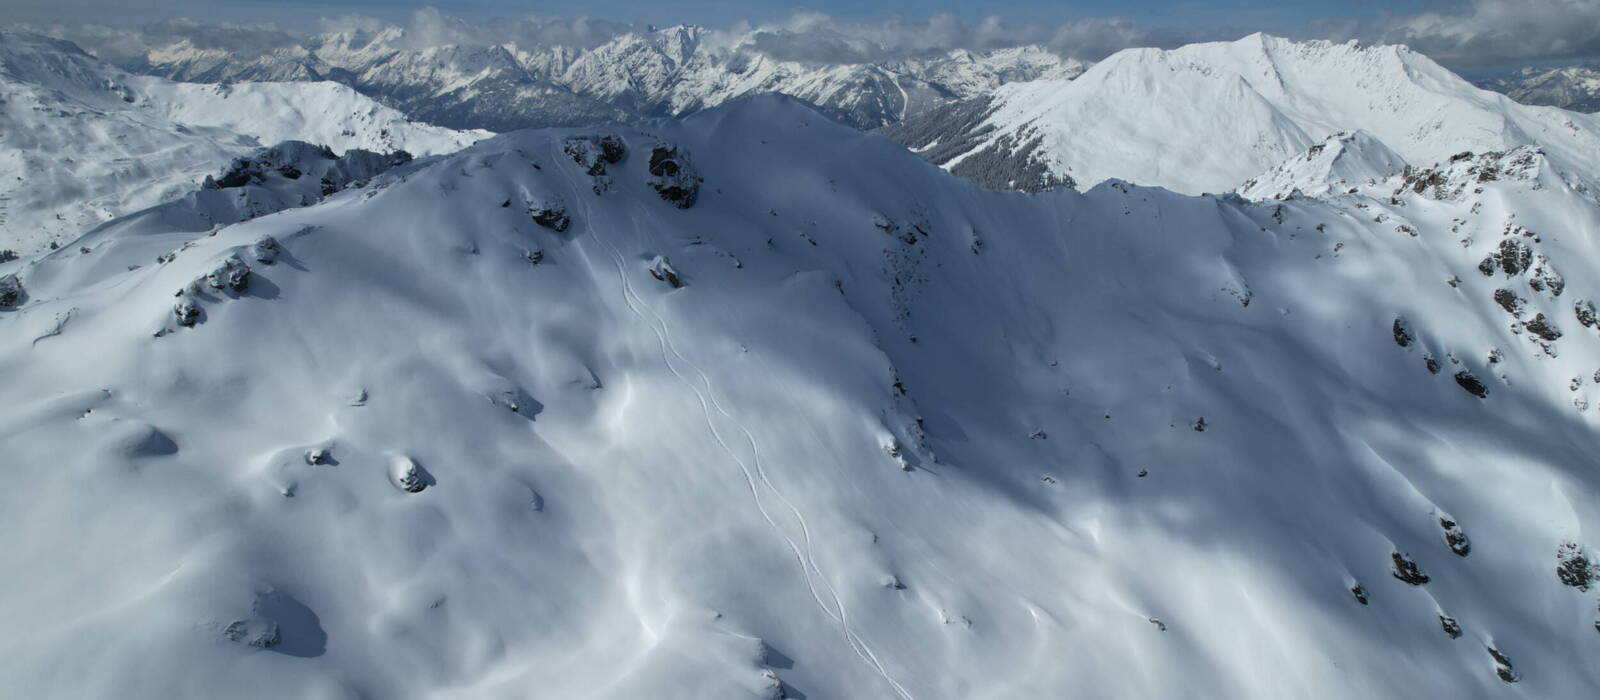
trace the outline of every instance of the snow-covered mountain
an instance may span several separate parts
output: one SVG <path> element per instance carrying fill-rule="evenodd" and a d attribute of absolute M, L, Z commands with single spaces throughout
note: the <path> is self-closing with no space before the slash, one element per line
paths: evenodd
<path fill-rule="evenodd" d="M 338 80 L 426 122 L 503 131 L 520 128 L 585 124 L 687 113 L 748 95 L 778 92 L 805 100 L 836 119 L 863 128 L 878 127 L 952 101 L 984 94 L 1003 83 L 1044 78 L 1071 79 L 1087 66 L 1033 46 L 984 52 L 956 50 L 935 57 L 867 63 L 823 64 L 773 58 L 757 48 L 754 34 L 729 42 L 711 40 L 711 33 L 701 27 L 682 25 L 652 31 L 628 33 L 584 51 L 562 46 L 414 46 L 404 28 L 329 33 L 309 38 L 304 44 L 256 56 L 240 56 L 219 49 L 201 49 L 186 41 L 155 48 L 134 68 L 140 71 L 184 81 L 216 83 L 243 80 Z"/>
<path fill-rule="evenodd" d="M 1374 137 L 1362 131 L 1335 134 L 1283 162 L 1266 173 L 1249 180 L 1239 187 L 1239 193 L 1248 198 L 1258 200 L 1346 193 L 1350 188 L 1387 179 L 1404 171 L 1409 167 L 1405 160 L 1390 150 Z"/>
<path fill-rule="evenodd" d="M 1600 68 L 1579 65 L 1548 69 L 1525 68 L 1511 76 L 1483 81 L 1483 87 L 1503 92 L 1523 104 L 1553 106 L 1575 111 L 1589 113 L 1600 112 Z"/>
<path fill-rule="evenodd" d="M 180 196 L 228 165 L 232 159 L 281 141 L 295 139 L 323 144 L 337 150 L 407 151 L 420 155 L 450 152 L 486 136 L 488 132 L 464 132 L 410 122 L 400 113 L 337 83 L 237 83 L 224 86 L 180 83 L 152 77 L 130 75 L 87 54 L 71 43 L 28 34 L 0 32 L 0 174 L 0 248 L 30 252 L 70 240 L 98 223 Z"/>
<path fill-rule="evenodd" d="M 1534 148 L 1471 154 L 1320 198 L 1191 197 L 1119 182 L 1037 195 L 985 190 L 937 169 L 885 138 L 837 125 L 790 99 L 760 98 L 634 128 L 519 132 L 397 167 L 320 202 L 223 227 L 183 217 L 211 206 L 206 195 L 111 224 L 50 255 L 0 264 L 0 454 L 7 455 L 0 524 L 15 537 L 0 553 L 0 695 L 11 697 L 498 697 L 959 698 L 982 697 L 1592 697 L 1600 688 L 1596 550 L 1600 513 L 1600 366 L 1600 207 Z M 1360 134 L 1334 144 L 1371 154 Z"/>
<path fill-rule="evenodd" d="M 1194 44 L 1173 50 L 1131 49 L 1114 54 L 1071 82 L 1042 80 L 999 86 L 990 97 L 951 106 L 895 127 L 893 135 L 945 167 L 989 185 L 1035 189 L 1062 181 L 1086 188 L 1113 177 L 1188 193 L 1228 191 L 1336 133 L 1361 130 L 1410 163 L 1429 166 L 1464 151 L 1505 151 L 1521 146 L 1539 146 L 1556 167 L 1593 186 L 1600 167 L 1600 117 L 1519 104 L 1503 95 L 1479 89 L 1424 56 L 1401 46 L 1365 46 L 1318 41 L 1298 42 L 1257 34 L 1232 42 Z"/>

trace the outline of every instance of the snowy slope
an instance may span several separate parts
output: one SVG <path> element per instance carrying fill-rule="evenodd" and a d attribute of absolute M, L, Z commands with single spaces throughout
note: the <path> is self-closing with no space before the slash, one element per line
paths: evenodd
<path fill-rule="evenodd" d="M 226 86 L 179 84 L 157 78 L 129 75 L 91 57 L 69 43 L 26 34 L 0 33 L 0 224 L 0 248 L 29 252 L 72 239 L 97 223 L 171 199 L 195 188 L 204 176 L 219 172 L 232 158 L 287 139 L 314 141 L 336 149 L 405 150 L 418 154 L 449 152 L 488 135 L 483 132 L 462 132 L 408 122 L 398 111 L 382 106 L 344 86 L 331 83 L 237 84 Z"/>
<path fill-rule="evenodd" d="M 393 170 L 323 202 L 221 228 L 128 220 L 38 260 L 0 264 L 22 287 L 21 307 L 0 313 L 0 453 L 8 456 L 0 519 L 14 543 L 0 550 L 0 695 L 22 697 L 678 698 L 1591 697 L 1600 689 L 1595 576 L 1600 331 L 1582 303 L 1600 295 L 1600 210 L 1531 150 L 1462 158 L 1437 171 L 1413 170 L 1330 200 L 1191 197 L 1119 183 L 1034 196 L 977 189 L 880 137 L 838 126 L 787 99 L 763 98 L 617 132 L 518 132 Z"/>
<path fill-rule="evenodd" d="M 1600 117 L 1518 104 L 1505 96 L 1481 90 L 1421 55 L 1402 47 L 1292 41 L 1256 34 L 1234 42 L 1195 44 L 1173 50 L 1131 49 L 1114 54 L 1071 82 L 1037 81 L 1004 85 L 995 91 L 985 118 L 946 138 L 974 135 L 961 153 L 941 152 L 941 165 L 954 168 L 972 156 L 994 162 L 1012 154 L 1041 161 L 1052 174 L 1086 188 L 1111 177 L 1191 193 L 1227 191 L 1337 132 L 1363 130 L 1410 163 L 1431 165 L 1462 151 L 1505 150 L 1524 145 L 1541 146 L 1559 168 L 1590 177 L 1600 169 Z M 936 133 L 938 123 L 913 129 Z"/>

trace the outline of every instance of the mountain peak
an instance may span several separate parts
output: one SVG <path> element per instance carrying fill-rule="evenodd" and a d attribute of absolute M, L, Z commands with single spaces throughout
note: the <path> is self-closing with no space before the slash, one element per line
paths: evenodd
<path fill-rule="evenodd" d="M 1392 46 L 1291 40 L 1254 33 L 1238 41 L 1195 44 L 1169 50 L 1132 48 L 1113 55 L 1069 82 L 1014 83 L 998 90 L 985 118 L 968 126 L 911 125 L 912 131 L 947 131 L 946 142 L 966 143 L 970 153 L 1010 152 L 1047 166 L 1055 176 L 1070 178 L 1084 188 L 1111 176 L 1190 193 L 1227 191 L 1303 152 L 1328 133 L 1364 131 L 1409 163 L 1437 163 L 1456 153 L 1504 151 L 1523 145 L 1539 144 L 1556 167 L 1581 179 L 1600 171 L 1600 118 L 1528 107 L 1477 88 L 1424 56 Z M 948 156 L 947 166 L 962 162 L 960 154 Z"/>
<path fill-rule="evenodd" d="M 1239 194 L 1254 200 L 1283 199 L 1295 194 L 1314 196 L 1343 191 L 1360 184 L 1386 179 L 1409 168 L 1406 161 L 1369 133 L 1359 130 L 1334 134 L 1311 146 L 1304 152 L 1291 157 L 1268 172 L 1247 181 L 1238 188 Z"/>

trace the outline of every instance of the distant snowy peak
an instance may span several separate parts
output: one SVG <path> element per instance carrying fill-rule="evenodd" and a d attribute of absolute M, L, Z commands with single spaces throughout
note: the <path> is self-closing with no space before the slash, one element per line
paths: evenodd
<path fill-rule="evenodd" d="M 148 65 L 157 65 L 165 67 L 162 72 L 170 79 L 191 82 L 296 81 L 315 81 L 335 79 L 334 72 L 317 60 L 316 56 L 302 47 L 288 47 L 249 59 L 239 60 L 235 52 L 222 49 L 206 49 L 195 47 L 188 39 L 155 49 L 146 56 L 147 65 L 130 66 L 141 72 L 148 70 Z"/>
<path fill-rule="evenodd" d="M 1295 193 L 1311 196 L 1318 196 L 1357 183 L 1380 180 L 1402 172 L 1407 166 L 1406 161 L 1368 133 L 1360 130 L 1335 134 L 1296 155 L 1264 174 L 1246 181 L 1237 191 L 1246 198 L 1258 200 L 1287 198 Z"/>
<path fill-rule="evenodd" d="M 1083 73 L 1088 64 L 1030 46 L 983 52 L 955 50 L 936 56 L 871 63 L 823 64 L 775 59 L 758 48 L 753 34 L 731 41 L 712 42 L 705 28 L 682 25 L 651 31 L 624 34 L 587 50 L 556 46 L 414 46 L 402 28 L 389 28 L 377 33 L 341 32 L 313 37 L 306 44 L 254 57 L 238 57 L 180 42 L 151 51 L 136 70 L 179 80 L 214 83 L 247 80 L 338 80 L 397 107 L 416 118 L 457 127 L 480 127 L 501 131 L 534 126 L 569 125 L 683 114 L 752 94 L 777 93 L 804 99 L 835 119 L 862 128 L 883 126 L 956 100 L 978 96 L 1009 82 L 1043 79 L 1069 79 Z"/>
<path fill-rule="evenodd" d="M 489 134 L 485 132 L 465 132 L 410 122 L 402 114 L 342 85 L 327 82 L 206 84 L 176 83 L 160 78 L 130 75 L 89 55 L 70 43 L 22 33 L 0 33 L 0 171 L 12 176 L 0 178 L 0 247 L 26 253 L 68 241 L 101 222 L 181 196 L 198 186 L 204 176 L 261 147 L 296 139 L 325 145 L 336 150 L 406 151 L 419 155 L 453 152 Z"/>
<path fill-rule="evenodd" d="M 1524 69 L 1511 78 L 1487 81 L 1485 87 L 1503 92 L 1523 104 L 1553 106 L 1575 111 L 1589 113 L 1600 112 L 1600 69 L 1589 66 L 1570 66 L 1546 70 Z"/>
<path fill-rule="evenodd" d="M 1233 42 L 1195 44 L 1173 50 L 1131 49 L 1114 54 L 1071 82 L 1043 80 L 1005 85 L 996 90 L 988 116 L 962 131 L 913 124 L 920 132 L 947 131 L 952 139 L 966 137 L 975 153 L 1009 143 L 1012 151 L 1037 143 L 1027 157 L 1047 165 L 1051 173 L 1084 187 L 1114 177 L 1189 193 L 1228 191 L 1310 147 L 1326 134 L 1362 129 L 1409 163 L 1434 163 L 1463 151 L 1502 151 L 1524 145 L 1539 145 L 1557 167 L 1591 181 L 1600 170 L 1600 118 L 1547 108 L 1529 107 L 1477 88 L 1427 58 L 1404 47 L 1294 41 L 1258 34 Z"/>

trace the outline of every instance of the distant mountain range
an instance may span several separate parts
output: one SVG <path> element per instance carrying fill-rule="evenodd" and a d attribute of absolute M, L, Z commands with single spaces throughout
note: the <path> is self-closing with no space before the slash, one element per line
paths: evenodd
<path fill-rule="evenodd" d="M 292 138 L 342 151 L 357 149 L 379 152 L 406 150 L 418 156 L 453 151 L 488 135 L 413 123 L 399 112 L 343 85 L 328 82 L 195 84 L 129 74 L 90 55 L 72 43 L 31 34 L 0 32 L 0 173 L 0 248 L 25 253 L 72 240 L 94 225 L 178 197 L 197 188 L 205 176 L 219 173 L 232 159 Z"/>
<path fill-rule="evenodd" d="M 128 67 L 134 71 L 181 81 L 203 82 L 332 80 L 346 84 L 424 121 L 450 127 L 508 131 L 521 128 L 577 125 L 684 114 L 751 94 L 782 93 L 805 100 L 830 117 L 856 128 L 877 128 L 953 101 L 981 95 L 1003 84 L 1040 79 L 1071 79 L 1089 65 L 1031 46 L 984 52 L 957 50 L 931 57 L 858 64 L 818 64 L 776 59 L 756 49 L 753 36 L 731 43 L 712 41 L 707 29 L 681 25 L 623 35 L 593 48 L 447 45 L 414 49 L 404 28 L 328 33 L 310 37 L 303 44 L 253 56 L 197 47 L 186 40 L 156 48 Z"/>
<path fill-rule="evenodd" d="M 1511 75 L 1483 80 L 1478 83 L 1481 87 L 1502 92 L 1523 104 L 1553 106 L 1586 113 L 1600 112 L 1600 70 L 1592 66 L 1576 65 L 1549 69 L 1524 68 Z"/>

